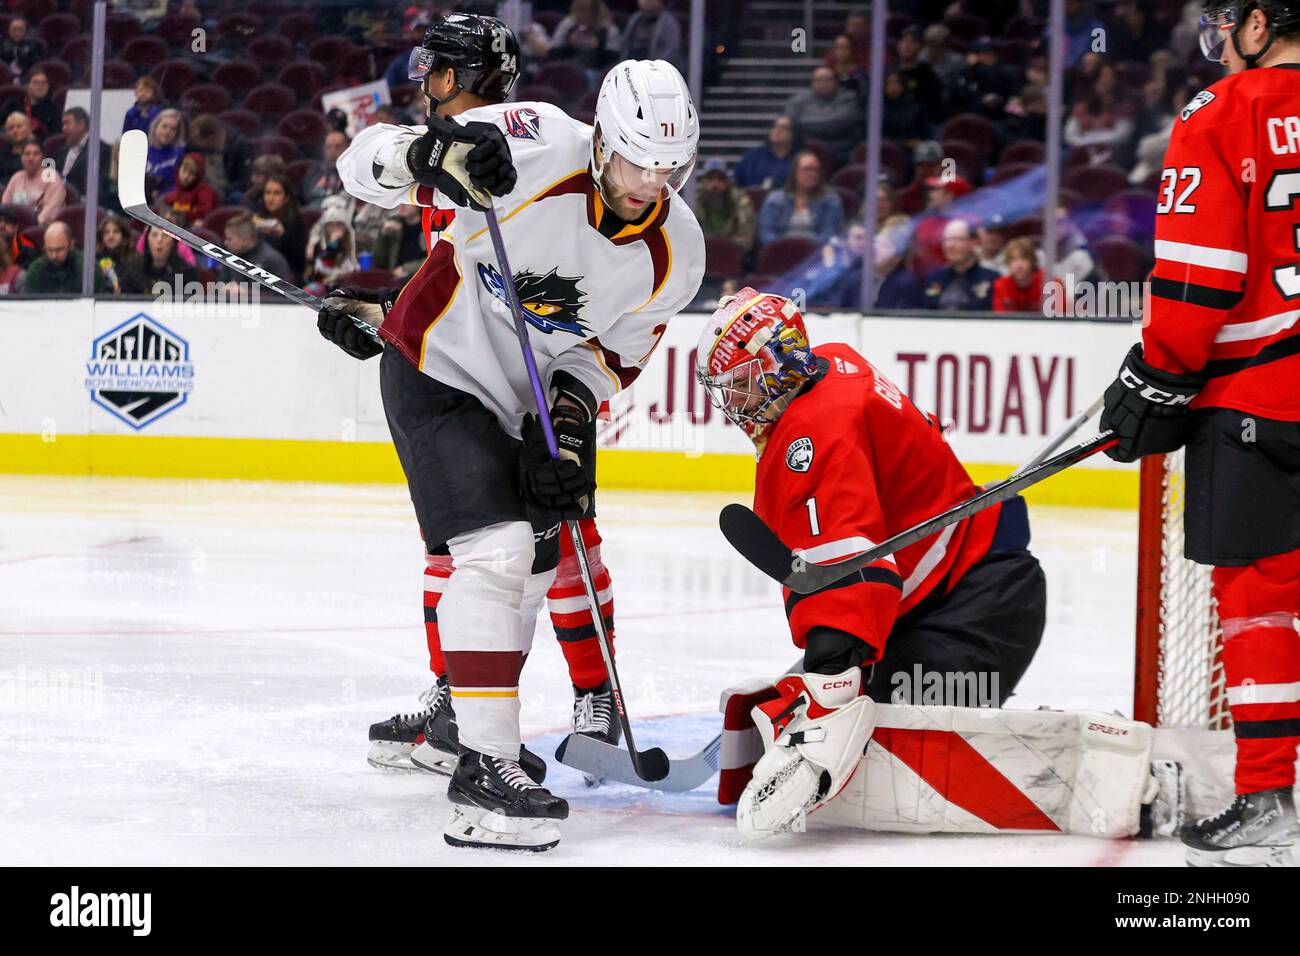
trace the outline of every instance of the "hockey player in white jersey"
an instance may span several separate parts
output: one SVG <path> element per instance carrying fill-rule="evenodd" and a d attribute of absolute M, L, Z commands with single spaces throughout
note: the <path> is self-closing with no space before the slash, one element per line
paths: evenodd
<path fill-rule="evenodd" d="M 445 543 L 455 564 L 437 610 L 462 752 L 448 788 L 453 812 L 445 834 L 449 843 L 543 850 L 555 845 L 568 803 L 541 787 L 520 764 L 518 679 L 531 642 L 535 617 L 558 560 L 558 519 L 579 516 L 594 487 L 594 416 L 601 403 L 634 379 L 648 362 L 669 321 L 694 298 L 703 274 L 703 238 L 697 222 L 677 193 L 694 166 L 699 121 L 681 74 L 664 61 L 624 61 L 613 68 L 601 86 L 593 129 L 546 103 L 505 103 L 468 110 L 449 120 L 444 106 L 463 91 L 457 71 L 422 46 L 410 58 L 431 110 L 428 126 L 375 125 L 360 133 L 337 163 L 344 186 L 355 197 L 390 209 L 402 203 L 457 209 L 424 263 L 394 302 L 343 305 L 379 328 L 386 345 L 380 362 L 384 407 L 429 549 Z M 551 462 L 532 404 L 531 390 L 483 215 L 472 196 L 481 189 L 493 195 L 539 370 L 550 391 L 553 422 L 565 456 Z M 352 337 L 341 323 L 334 338 L 346 349 Z M 493 74 L 485 63 L 475 82 Z"/>

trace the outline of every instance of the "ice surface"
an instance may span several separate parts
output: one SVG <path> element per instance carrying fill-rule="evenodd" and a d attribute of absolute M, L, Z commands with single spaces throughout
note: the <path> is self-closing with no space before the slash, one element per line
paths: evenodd
<path fill-rule="evenodd" d="M 729 808 L 718 807 L 709 788 L 677 796 L 615 786 L 589 791 L 574 772 L 550 759 L 570 716 L 571 694 L 562 658 L 543 617 L 523 681 L 522 721 L 527 739 L 550 762 L 553 787 L 573 804 L 559 848 L 540 856 L 453 849 L 444 844 L 445 779 L 375 770 L 365 763 L 367 725 L 415 705 L 429 679 L 422 623 L 422 551 L 409 502 L 402 487 L 0 476 L 0 864 L 557 864 L 761 864 L 772 861 L 866 864 L 1162 865 L 1182 862 L 1173 841 L 1106 841 L 1070 836 L 918 836 L 821 829 L 755 848 L 741 845 Z M 682 756 L 700 748 L 719 729 L 718 692 L 743 678 L 778 674 L 794 657 L 776 587 L 731 552 L 716 528 L 716 513 L 730 496 L 602 492 L 600 525 L 614 584 L 621 675 L 642 748 L 657 743 Z M 1051 607 L 1047 636 L 1012 705 L 1129 709 L 1132 691 L 1134 514 L 1109 511 L 1035 508 L 1034 547 L 1047 569 Z"/>

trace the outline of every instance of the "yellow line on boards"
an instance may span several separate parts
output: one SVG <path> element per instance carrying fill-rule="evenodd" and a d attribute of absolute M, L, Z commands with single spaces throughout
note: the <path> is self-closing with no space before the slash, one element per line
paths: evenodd
<path fill-rule="evenodd" d="M 159 478 L 196 478 L 364 483 L 404 483 L 404 477 L 391 443 L 133 435 L 66 435 L 0 434 L 0 473 L 93 475 Z M 670 491 L 723 491 L 752 496 L 755 462 L 749 454 L 712 454 L 688 455 L 680 452 L 602 449 L 599 454 L 598 480 L 601 488 Z M 1138 493 L 1137 470 L 1073 468 L 1063 472 L 1029 489 L 1025 498 L 1037 504 L 1122 508 L 1136 508 Z M 1016 467 L 1008 464 L 971 464 L 966 467 L 973 480 L 981 484 L 1007 477 Z"/>

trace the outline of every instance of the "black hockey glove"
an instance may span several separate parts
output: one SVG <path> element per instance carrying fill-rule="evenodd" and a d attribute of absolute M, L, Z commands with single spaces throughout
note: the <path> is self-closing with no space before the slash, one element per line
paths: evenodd
<path fill-rule="evenodd" d="M 360 360 L 365 360 L 381 353 L 384 348 L 357 324 L 362 323 L 377 330 L 382 323 L 396 297 L 397 289 L 375 289 L 345 288 L 332 291 L 323 299 L 323 307 L 318 314 L 318 329 L 325 339 L 337 345 L 349 355 Z"/>
<path fill-rule="evenodd" d="M 557 512 L 562 519 L 581 518 L 588 509 L 590 498 L 596 487 L 595 474 L 596 432 L 594 420 L 589 420 L 580 409 L 567 405 L 557 405 L 551 412 L 553 427 L 559 451 L 559 459 L 551 459 L 540 420 L 534 415 L 525 416 L 522 429 L 521 488 L 526 498 L 544 511 Z"/>
<path fill-rule="evenodd" d="M 1120 442 L 1105 453 L 1115 461 L 1130 462 L 1147 455 L 1169 453 L 1182 447 L 1188 439 L 1191 425 L 1190 403 L 1205 384 L 1205 377 L 1196 374 L 1181 375 L 1156 368 L 1145 362 L 1141 344 L 1136 344 L 1129 352 L 1115 380 L 1106 390 L 1100 428 L 1114 431 Z"/>
<path fill-rule="evenodd" d="M 431 116 L 428 122 L 428 131 L 410 144 L 406 156 L 407 164 L 417 182 L 439 190 L 457 205 L 483 210 L 490 200 L 480 190 L 497 197 L 510 193 L 515 186 L 517 175 L 504 134 L 494 123 L 474 121 L 461 125 L 450 119 Z"/>

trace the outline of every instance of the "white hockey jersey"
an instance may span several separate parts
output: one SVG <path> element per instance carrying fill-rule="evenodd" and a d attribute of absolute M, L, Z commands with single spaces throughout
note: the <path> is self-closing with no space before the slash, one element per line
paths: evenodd
<path fill-rule="evenodd" d="M 703 233 L 685 201 L 675 196 L 655 203 L 637 224 L 627 224 L 605 208 L 588 169 L 592 129 L 549 104 L 529 102 L 483 106 L 456 116 L 457 122 L 491 121 L 505 132 L 519 178 L 513 192 L 494 203 L 543 384 L 561 368 L 581 380 L 601 402 L 632 382 L 646 365 L 669 322 L 697 293 L 704 271 Z M 364 129 L 338 161 L 338 172 L 350 195 L 390 209 L 402 203 L 455 209 L 454 220 L 440 232 L 425 262 L 406 285 L 383 324 L 380 334 L 427 375 L 478 397 L 511 435 L 519 437 L 522 415 L 535 409 L 532 392 L 512 320 L 505 308 L 502 281 L 483 213 L 456 207 L 441 193 L 423 186 L 385 187 L 376 180 L 373 165 L 396 138 L 425 133 L 426 126 L 403 127 L 381 124 Z"/>

